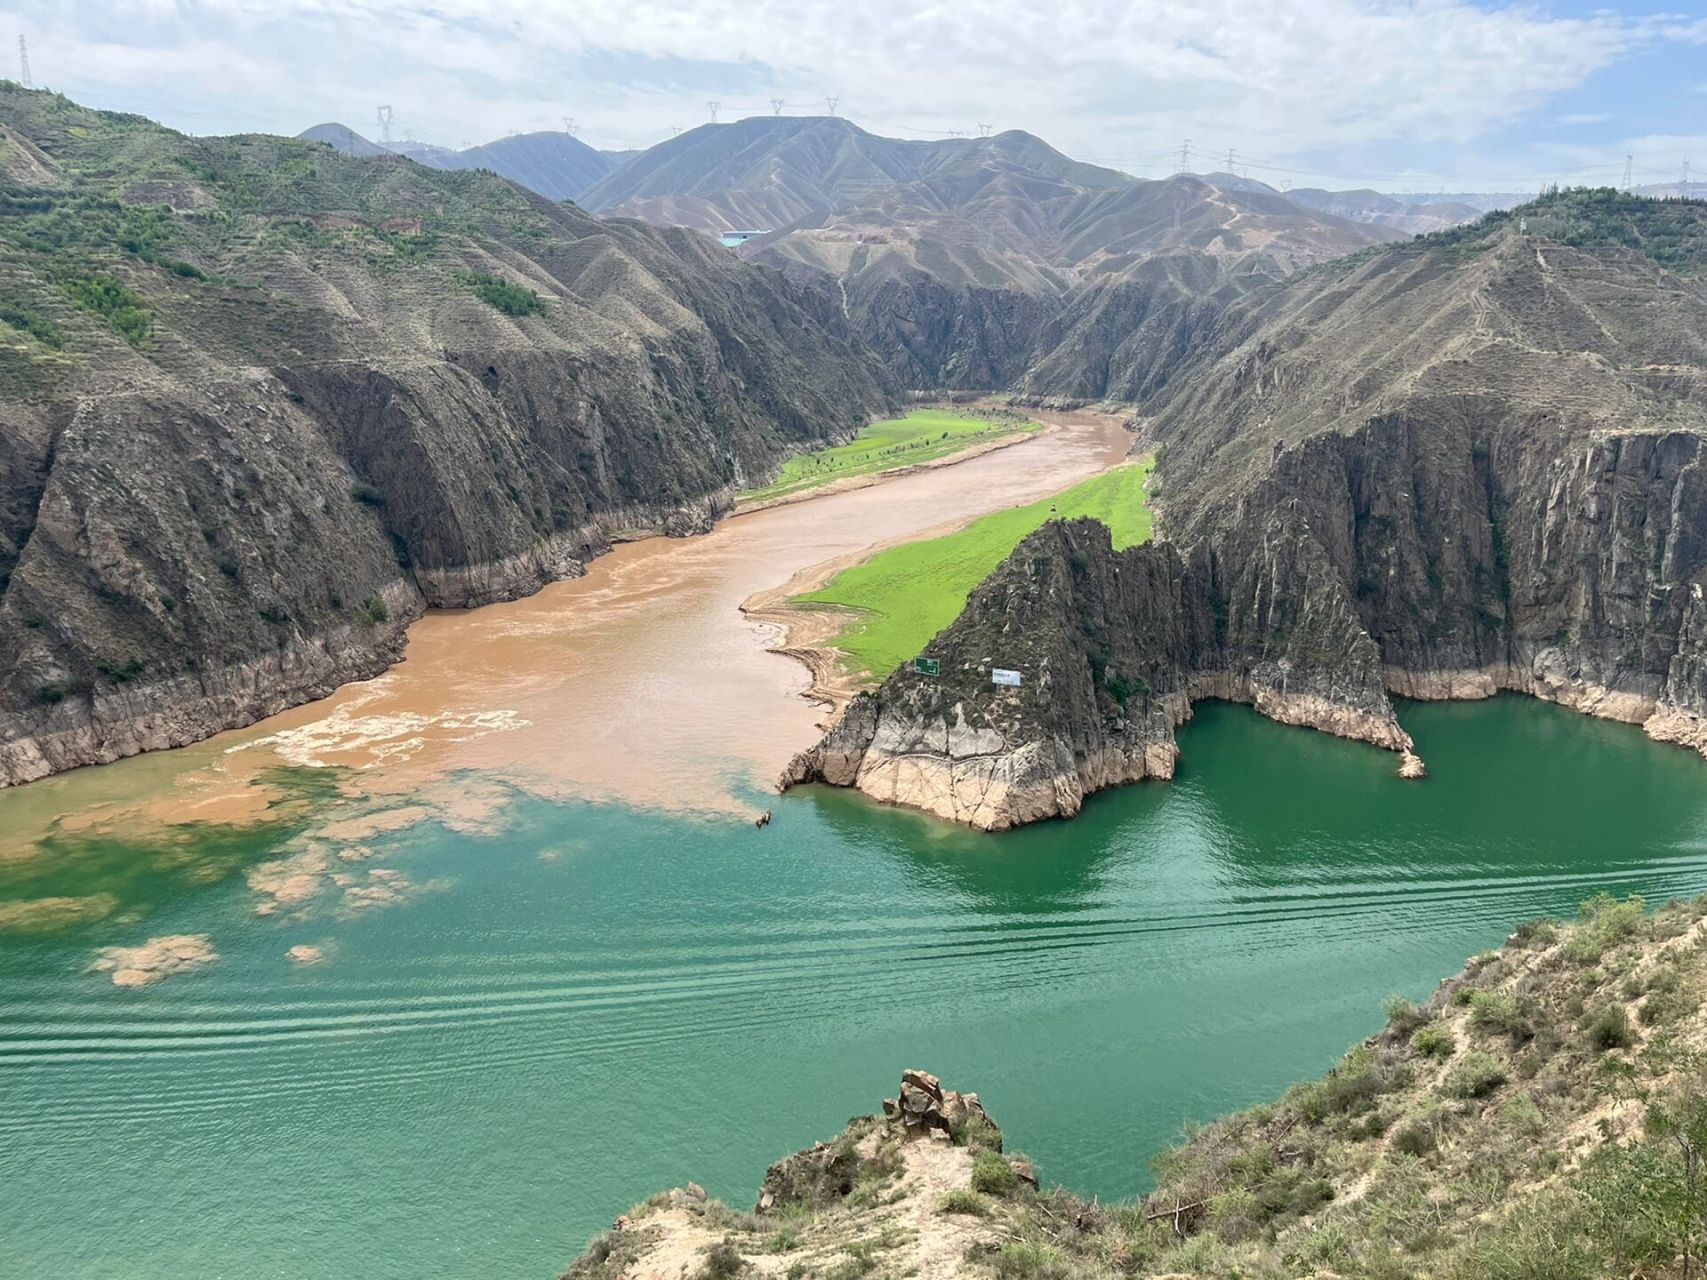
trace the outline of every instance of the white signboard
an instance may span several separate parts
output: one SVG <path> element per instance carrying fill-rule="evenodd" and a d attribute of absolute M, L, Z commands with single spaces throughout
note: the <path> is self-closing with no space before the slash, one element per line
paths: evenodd
<path fill-rule="evenodd" d="M 1022 676 L 1020 672 L 1006 669 L 996 668 L 991 671 L 991 677 L 993 685 L 1016 687 L 1022 686 Z"/>

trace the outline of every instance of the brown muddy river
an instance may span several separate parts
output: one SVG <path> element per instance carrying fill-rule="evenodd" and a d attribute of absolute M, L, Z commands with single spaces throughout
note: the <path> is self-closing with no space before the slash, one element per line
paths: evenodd
<path fill-rule="evenodd" d="M 741 603 L 821 564 L 1044 496 L 1121 461 L 1131 440 L 1115 420 L 1092 414 L 1049 415 L 1055 429 L 1012 446 L 857 489 L 732 517 L 704 537 L 631 542 L 592 562 L 584 578 L 552 584 L 528 599 L 473 610 L 432 612 L 412 627 L 405 661 L 378 678 L 205 743 L 48 779 L 0 798 L 7 820 L 0 855 L 24 850 L 49 827 L 118 826 L 135 817 L 176 824 L 197 819 L 232 821 L 261 812 L 272 795 L 257 779 L 275 765 L 346 766 L 369 797 L 420 795 L 479 824 L 495 798 L 441 783 L 463 771 L 480 771 L 532 790 L 692 810 L 747 808 L 734 791 L 771 784 L 792 753 L 810 744 L 827 711 L 803 696 L 811 682 L 805 666 L 768 650 L 781 639 L 778 627 L 745 618 Z"/>

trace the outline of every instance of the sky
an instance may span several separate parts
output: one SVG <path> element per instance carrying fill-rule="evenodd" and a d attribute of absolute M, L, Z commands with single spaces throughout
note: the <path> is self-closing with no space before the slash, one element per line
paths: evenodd
<path fill-rule="evenodd" d="M 1178 171 L 1186 138 L 1193 171 L 1234 167 L 1273 184 L 1428 191 L 1528 191 L 1549 182 L 1619 184 L 1628 154 L 1636 183 L 1676 183 L 1686 159 L 1707 179 L 1707 0 L 1668 6 L 1406 0 L 926 0 L 528 0 L 0 0 L 0 38 L 27 37 L 33 81 L 93 106 L 138 112 L 190 133 L 294 132 L 333 119 L 377 138 L 377 108 L 391 106 L 393 136 L 458 147 L 572 122 L 580 138 L 601 149 L 641 148 L 708 120 L 712 101 L 722 122 L 757 113 L 824 114 L 829 108 L 876 133 L 917 139 L 1020 127 L 1074 156 L 1149 177 Z"/>

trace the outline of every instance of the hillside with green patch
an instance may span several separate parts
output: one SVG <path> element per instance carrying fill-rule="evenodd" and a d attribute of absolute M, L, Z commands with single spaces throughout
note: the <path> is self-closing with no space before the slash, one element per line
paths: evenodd
<path fill-rule="evenodd" d="M 850 666 L 870 677 L 880 678 L 902 663 L 924 653 L 929 640 L 957 617 L 971 592 L 1031 533 L 1049 520 L 1090 517 L 1108 526 L 1117 549 L 1140 544 L 1150 537 L 1152 521 L 1145 490 L 1152 463 L 1146 459 L 1114 469 L 1072 487 L 1051 498 L 982 517 L 959 531 L 886 549 L 865 562 L 842 571 L 822 588 L 795 597 L 796 601 L 839 606 L 857 614 L 832 643 L 848 655 Z"/>
<path fill-rule="evenodd" d="M 1203 1280 L 1684 1280 L 1707 1267 L 1707 1018 L 1707 897 L 1646 913 L 1642 901 L 1601 895 L 1585 903 L 1576 922 L 1535 921 L 1418 1002 L 1397 995 L 1387 1002 L 1388 1024 L 1319 1079 L 1298 1084 L 1280 1099 L 1206 1124 L 1154 1159 L 1155 1190 L 1135 1202 L 1101 1203 L 1049 1185 L 987 1123 L 951 1129 L 943 1141 L 915 1138 L 875 1116 L 856 1119 L 842 1137 L 774 1165 L 759 1207 L 746 1214 L 678 1191 L 646 1202 L 598 1240 L 568 1274 L 586 1280 L 641 1276 L 656 1258 L 681 1255 L 694 1276 L 899 1277 L 926 1263 L 939 1276 L 1026 1280 L 1186 1277 Z"/>
<path fill-rule="evenodd" d="M 785 455 L 846 438 L 892 405 L 886 381 L 833 307 L 694 235 L 602 221 L 481 172 L 432 170 L 398 156 L 352 157 L 321 143 L 264 136 L 190 138 L 136 116 L 89 110 L 61 96 L 0 83 L 0 784 L 199 738 L 375 674 L 400 654 L 404 627 L 428 604 L 462 606 L 524 594 L 581 568 L 620 524 L 684 533 L 707 526 L 732 500 L 737 475 L 770 472 Z"/>
<path fill-rule="evenodd" d="M 741 503 L 764 502 L 813 490 L 839 480 L 885 473 L 947 457 L 983 445 L 1037 431 L 1041 423 L 1007 409 L 979 409 L 927 408 L 869 424 L 849 442 L 789 457 L 771 483 L 739 494 Z"/>

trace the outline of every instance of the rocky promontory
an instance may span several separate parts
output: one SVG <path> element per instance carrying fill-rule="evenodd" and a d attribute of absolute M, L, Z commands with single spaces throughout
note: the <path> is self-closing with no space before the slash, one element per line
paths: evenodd
<path fill-rule="evenodd" d="M 1368 1022 L 1373 1032 L 1322 1075 L 1255 1107 L 1191 1127 L 1172 1150 L 1127 1152 L 1131 1168 L 1150 1158 L 1155 1187 L 1137 1200 L 1106 1200 L 1047 1185 L 1029 1159 L 1015 1155 L 973 1094 L 955 1094 L 926 1072 L 909 1070 L 882 1112 L 771 1166 L 751 1212 L 730 1208 L 693 1183 L 655 1196 L 618 1218 L 569 1269 L 566 1280 L 726 1280 L 738 1276 L 825 1280 L 928 1278 L 982 1280 L 1228 1280 L 1438 1280 L 1679 1280 L 1699 1273 L 1703 1255 L 1699 1205 L 1699 1146 L 1707 1121 L 1700 1083 L 1707 897 L 1645 913 L 1643 901 L 1600 895 L 1583 904 L 1576 922 L 1533 921 L 1444 981 L 1421 1002 L 1394 995 Z M 1097 1094 L 1059 1075 L 1042 1081 L 1051 1108 L 1096 1108 Z"/>
<path fill-rule="evenodd" d="M 855 697 L 821 742 L 789 763 L 783 786 L 814 780 L 854 787 L 883 802 L 912 807 L 989 831 L 1077 813 L 1089 793 L 1123 783 L 1172 777 L 1178 752 L 1173 731 L 1190 716 L 1193 699 L 1216 697 L 1251 703 L 1264 715 L 1409 753 L 1412 741 L 1398 725 L 1384 690 L 1378 655 L 1366 636 L 1346 642 L 1344 615 L 1330 607 L 1299 619 L 1272 647 L 1245 652 L 1230 649 L 1209 573 L 1187 565 L 1173 545 L 1161 542 L 1114 551 L 1106 525 L 1083 519 L 1048 523 L 1028 538 L 972 595 L 960 617 L 930 644 L 940 675 L 898 669 L 874 692 Z M 1019 673 L 1019 686 L 994 683 L 997 669 Z"/>
<path fill-rule="evenodd" d="M 1106 534 L 1084 525 L 1046 527 L 1013 552 L 928 650 L 943 663 L 940 680 L 898 670 L 788 767 L 783 783 L 819 779 L 988 829 L 1074 812 L 1097 787 L 1172 773 L 1174 728 L 1203 696 L 1247 702 L 1267 717 L 1373 743 L 1402 754 L 1402 776 L 1424 774 L 1388 697 L 1466 698 L 1513 690 L 1644 727 L 1651 736 L 1707 750 L 1707 287 L 1707 204 L 1643 201 L 1608 193 L 1567 193 L 1480 225 L 1311 270 L 1233 307 L 1152 405 L 1145 438 L 1160 453 L 1152 489 L 1165 542 L 1113 553 Z M 995 667 L 1021 672 L 1020 688 L 992 684 Z"/>

